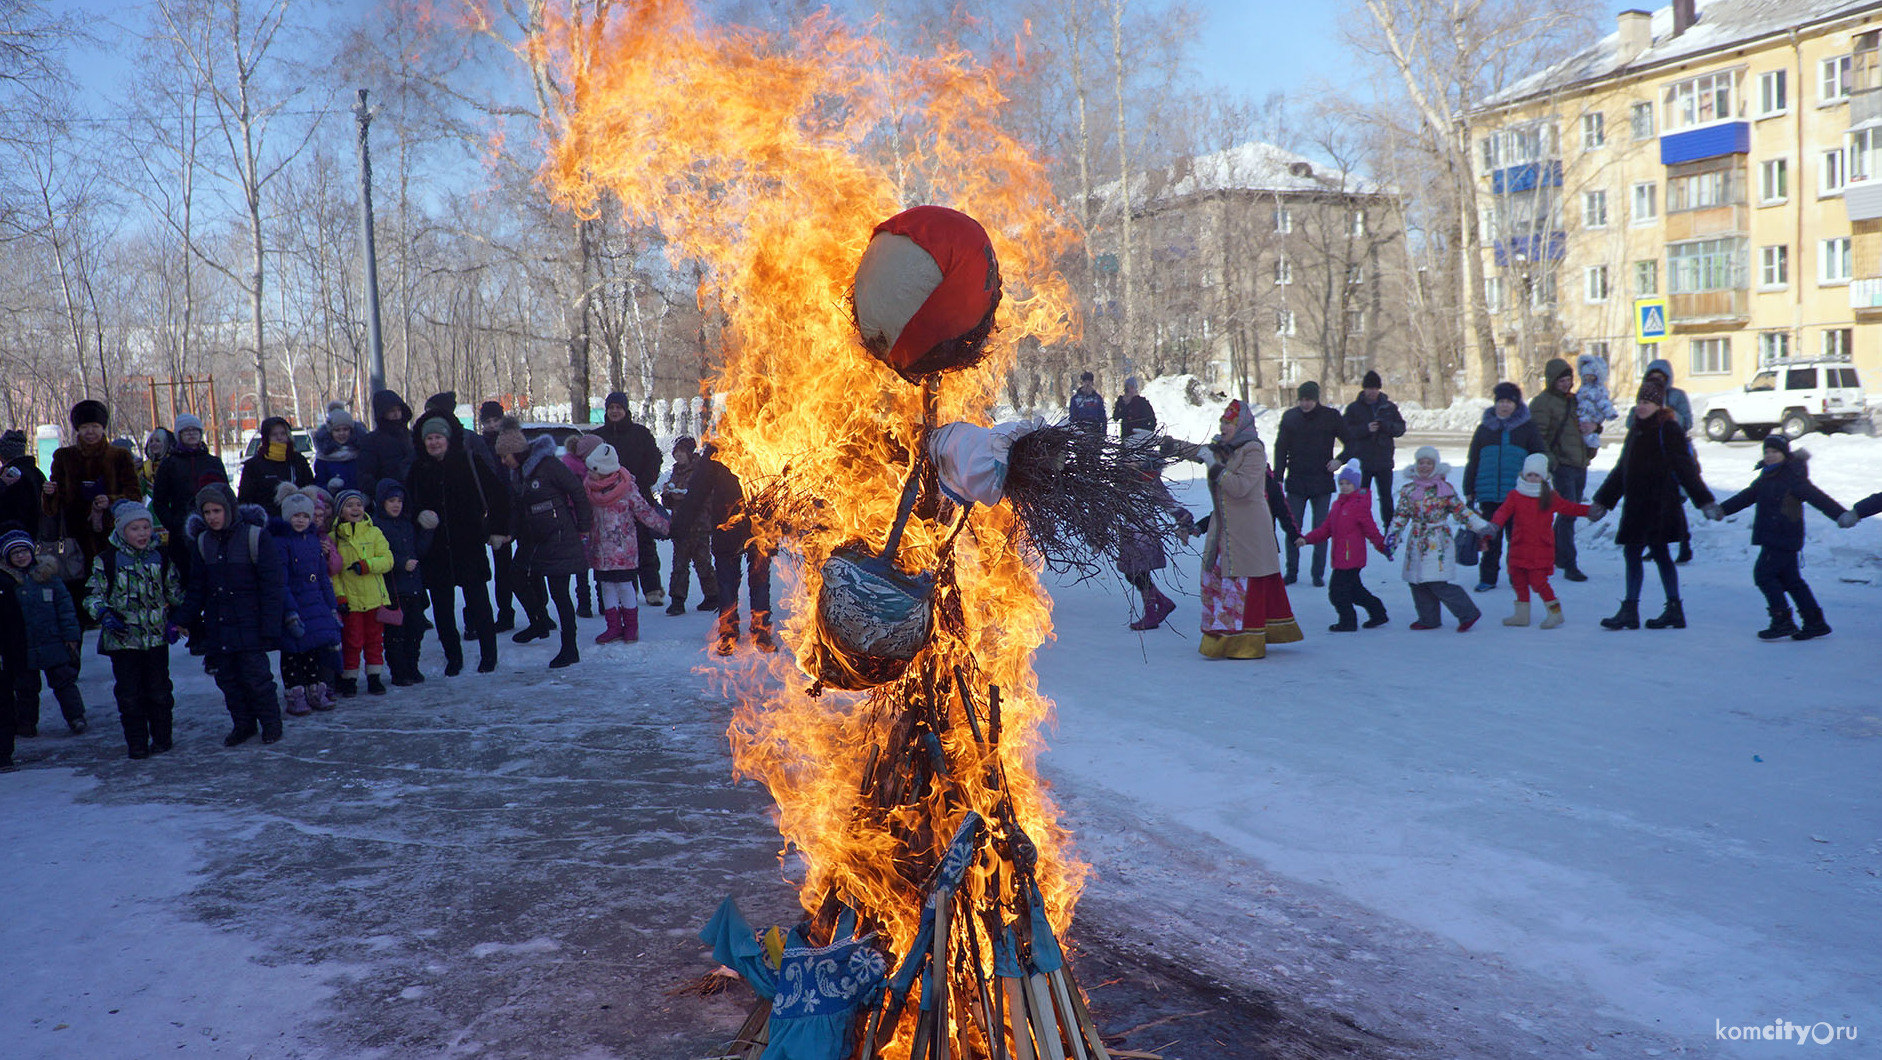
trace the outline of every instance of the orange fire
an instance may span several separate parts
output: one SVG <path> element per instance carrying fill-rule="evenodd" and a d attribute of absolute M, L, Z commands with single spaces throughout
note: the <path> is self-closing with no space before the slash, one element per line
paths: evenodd
<path fill-rule="evenodd" d="M 1001 127 L 1000 77 L 963 52 L 909 57 L 825 14 L 810 19 L 788 37 L 702 24 L 687 3 L 649 0 L 624 6 L 603 32 L 552 24 L 535 46 L 575 89 L 543 178 L 556 201 L 583 215 L 618 208 L 629 222 L 658 227 L 676 264 L 705 268 L 702 304 L 725 312 L 725 366 L 711 388 L 727 401 L 717 438 L 723 458 L 752 490 L 776 479 L 825 502 L 819 526 L 757 525 L 756 534 L 802 556 L 785 574 L 783 641 L 799 657 L 810 642 L 821 565 L 834 548 L 859 540 L 876 550 L 886 538 L 924 418 L 922 395 L 860 349 L 846 306 L 851 277 L 876 223 L 917 202 L 946 204 L 980 219 L 992 237 L 1006 284 L 990 358 L 939 383 L 936 420 L 985 422 L 1020 342 L 1067 340 L 1076 324 L 1069 288 L 1054 266 L 1075 242 L 1036 156 Z M 810 683 L 786 656 L 741 656 L 726 675 L 739 706 L 729 733 L 737 770 L 766 784 L 778 804 L 778 829 L 807 865 L 800 900 L 814 914 L 832 894 L 881 926 L 900 957 L 919 925 L 922 875 L 969 809 L 993 820 L 999 795 L 988 776 L 996 754 L 1014 798 L 1016 818 L 1040 849 L 1038 876 L 1054 928 L 1065 929 L 1085 874 L 1034 764 L 1053 706 L 1038 690 L 1031 656 L 1051 633 L 1050 602 L 1016 545 L 1017 523 L 1005 506 L 975 511 L 955 546 L 957 604 L 965 624 L 939 623 L 936 640 L 902 680 L 869 693 L 809 692 Z M 953 697 L 943 742 L 950 782 L 929 797 L 872 813 L 863 794 L 866 764 L 890 753 L 891 731 L 926 674 L 947 680 L 962 666 L 984 715 L 989 685 L 1000 688 L 1004 730 L 996 751 L 973 738 Z M 933 569 L 951 524 L 916 517 L 899 552 L 904 569 Z M 971 896 L 990 887 L 985 867 L 966 885 Z M 909 850 L 910 835 L 931 837 L 934 850 Z"/>

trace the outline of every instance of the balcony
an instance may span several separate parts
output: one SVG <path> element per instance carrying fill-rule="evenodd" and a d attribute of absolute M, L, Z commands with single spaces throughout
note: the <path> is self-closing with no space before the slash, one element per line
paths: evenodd
<path fill-rule="evenodd" d="M 1670 166 L 1734 154 L 1746 154 L 1749 150 L 1750 123 L 1745 121 L 1722 122 L 1685 131 L 1663 135 L 1660 139 L 1662 165 Z"/>
<path fill-rule="evenodd" d="M 1696 239 L 1747 235 L 1749 230 L 1749 206 L 1740 203 L 1669 212 L 1664 217 L 1666 242 L 1671 243 Z"/>
<path fill-rule="evenodd" d="M 1858 314 L 1873 314 L 1882 313 L 1882 277 L 1867 277 L 1853 279 L 1848 288 L 1851 309 Z"/>
<path fill-rule="evenodd" d="M 1492 194 L 1514 194 L 1533 190 L 1539 186 L 1558 187 L 1562 186 L 1562 166 L 1559 159 L 1547 162 L 1519 164 L 1492 172 Z"/>
<path fill-rule="evenodd" d="M 1676 328 L 1709 328 L 1721 325 L 1743 324 L 1749 320 L 1748 293 L 1742 289 L 1727 289 L 1667 295 L 1669 322 Z"/>
<path fill-rule="evenodd" d="M 1497 240 L 1493 245 L 1495 263 L 1500 267 L 1509 267 L 1520 260 L 1529 262 L 1550 261 L 1559 261 L 1564 258 L 1566 245 L 1565 233 L 1552 231 L 1546 237 L 1542 235 L 1518 236 Z"/>

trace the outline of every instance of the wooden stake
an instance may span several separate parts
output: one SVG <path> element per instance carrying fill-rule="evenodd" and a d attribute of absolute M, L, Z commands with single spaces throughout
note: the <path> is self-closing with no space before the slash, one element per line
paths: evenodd
<path fill-rule="evenodd" d="M 1077 1019 L 1091 1048 L 1096 1060 L 1111 1060 L 1111 1055 L 1104 1045 L 1100 1034 L 1068 965 L 1059 969 L 1064 978 Z"/>
<path fill-rule="evenodd" d="M 1015 1060 L 1037 1060 L 1029 1027 L 1023 980 L 1012 977 L 1000 977 L 1011 1029 Z"/>
<path fill-rule="evenodd" d="M 1068 1060 L 1063 1045 L 1063 1041 L 1051 998 L 1050 986 L 1044 974 L 1032 974 L 1027 981 L 1027 993 L 1032 1021 L 1038 1041 L 1041 1055 L 1046 1060 Z"/>
<path fill-rule="evenodd" d="M 1073 1047 L 1072 1052 L 1076 1060 L 1090 1060 L 1085 1046 L 1083 1030 L 1073 1010 L 1062 967 L 1047 976 L 1059 1014 L 1060 1023 Z"/>
<path fill-rule="evenodd" d="M 935 1016 L 934 1052 L 937 1060 L 949 1060 L 951 1042 L 948 1006 L 951 976 L 948 954 L 952 891 L 943 886 L 936 893 L 936 900 L 931 971 L 935 995 L 932 1010 Z"/>

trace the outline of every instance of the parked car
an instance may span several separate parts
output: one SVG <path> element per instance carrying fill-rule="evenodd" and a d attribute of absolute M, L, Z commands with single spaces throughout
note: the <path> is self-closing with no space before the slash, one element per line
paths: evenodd
<path fill-rule="evenodd" d="M 1761 440 L 1774 428 L 1792 440 L 1812 431 L 1830 432 L 1854 427 L 1864 416 L 1866 399 L 1855 367 L 1845 360 L 1802 360 L 1785 362 L 1761 370 L 1740 391 L 1717 395 L 1710 400 L 1704 423 L 1706 436 L 1717 443 L 1729 440 L 1741 429 L 1750 440 Z"/>
<path fill-rule="evenodd" d="M 307 430 L 296 428 L 291 430 L 291 440 L 297 452 L 306 455 L 311 454 L 313 446 L 310 434 Z M 242 457 L 244 461 L 256 454 L 261 444 L 261 439 L 258 431 L 251 431 L 244 448 Z"/>

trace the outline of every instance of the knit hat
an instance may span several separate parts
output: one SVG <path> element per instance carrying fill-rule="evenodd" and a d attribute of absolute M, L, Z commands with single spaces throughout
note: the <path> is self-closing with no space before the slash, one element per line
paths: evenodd
<path fill-rule="evenodd" d="M 339 491 L 334 497 L 332 508 L 337 513 L 348 499 L 359 499 L 363 509 L 370 509 L 370 503 L 364 492 L 353 488 L 347 488 Z"/>
<path fill-rule="evenodd" d="M 506 411 L 499 402 L 492 400 L 486 400 L 480 404 L 478 414 L 478 423 L 485 423 L 491 420 L 500 420 L 506 415 Z"/>
<path fill-rule="evenodd" d="M 1493 400 L 1507 400 L 1520 403 L 1522 399 L 1521 388 L 1513 382 L 1506 381 L 1497 383 L 1493 389 Z"/>
<path fill-rule="evenodd" d="M 1338 482 L 1350 484 L 1356 489 L 1360 486 L 1363 480 L 1363 473 L 1359 461 L 1355 458 L 1347 461 L 1338 472 L 1336 477 Z"/>
<path fill-rule="evenodd" d="M 1126 389 L 1140 389 L 1141 385 L 1141 381 L 1139 377 L 1132 375 L 1125 378 L 1124 385 Z"/>
<path fill-rule="evenodd" d="M 213 503 L 222 507 L 231 519 L 237 514 L 237 503 L 234 492 L 226 482 L 216 481 L 203 486 L 197 493 L 194 499 L 194 509 L 200 513 L 205 505 Z"/>
<path fill-rule="evenodd" d="M 29 441 L 24 431 L 19 429 L 10 429 L 0 435 L 0 462 L 9 462 L 25 455 Z"/>
<path fill-rule="evenodd" d="M 419 423 L 419 436 L 421 440 L 432 435 L 437 435 L 449 438 L 452 434 L 453 421 L 442 415 L 431 415 Z"/>
<path fill-rule="evenodd" d="M 315 515 L 316 507 L 314 500 L 309 496 L 297 490 L 283 498 L 279 506 L 282 519 L 286 520 L 297 514 L 305 514 L 311 518 Z"/>
<path fill-rule="evenodd" d="M 1080 382 L 1089 383 L 1094 381 L 1094 374 L 1090 371 L 1083 371 L 1080 376 Z"/>
<path fill-rule="evenodd" d="M 587 456 L 585 462 L 590 472 L 599 475 L 609 475 L 619 471 L 621 467 L 616 450 L 610 445 L 604 443 L 597 446 Z"/>
<path fill-rule="evenodd" d="M 602 440 L 597 434 L 585 433 L 571 439 L 567 447 L 569 453 L 579 459 L 585 460 L 597 447 L 603 444 Z"/>
<path fill-rule="evenodd" d="M 697 451 L 697 442 L 694 437 L 687 435 L 682 435 L 675 439 L 673 446 L 673 450 L 682 451 L 690 454 Z"/>
<path fill-rule="evenodd" d="M 1382 387 L 1382 379 L 1376 370 L 1368 370 L 1362 378 L 1362 388 L 1375 389 Z"/>
<path fill-rule="evenodd" d="M 104 427 L 109 425 L 109 413 L 107 407 L 101 402 L 91 399 L 79 401 L 70 411 L 70 422 L 74 429 L 89 423 L 94 423 Z"/>
<path fill-rule="evenodd" d="M 1761 446 L 1765 450 L 1775 449 L 1787 455 L 1792 451 L 1789 439 L 1780 432 L 1775 431 L 1766 435 Z"/>
<path fill-rule="evenodd" d="M 1420 447 L 1415 451 L 1414 458 L 1415 461 L 1419 460 L 1430 459 L 1435 463 L 1440 461 L 1440 452 L 1435 446 L 1425 445 Z"/>
<path fill-rule="evenodd" d="M 631 419 L 632 407 L 631 399 L 623 392 L 615 391 L 609 393 L 604 400 L 604 408 L 618 406 L 629 413 Z"/>
<path fill-rule="evenodd" d="M 32 535 L 21 529 L 14 529 L 0 535 L 0 557 L 10 556 L 13 551 L 22 548 L 36 552 L 36 545 Z"/>
<path fill-rule="evenodd" d="M 1548 456 L 1543 453 L 1531 453 L 1524 460 L 1521 471 L 1523 475 L 1534 473 L 1546 481 L 1549 475 Z"/>
<path fill-rule="evenodd" d="M 1666 397 L 1666 389 L 1663 384 L 1655 380 L 1647 380 L 1642 383 L 1637 392 L 1636 401 L 1664 406 Z"/>
<path fill-rule="evenodd" d="M 330 428 L 340 426 L 354 427 L 355 420 L 351 413 L 347 410 L 344 403 L 339 401 L 333 401 L 328 404 L 325 423 Z"/>
<path fill-rule="evenodd" d="M 498 458 L 513 454 L 520 455 L 528 451 L 530 444 L 529 440 L 522 431 L 517 421 L 509 417 L 505 417 L 492 447 L 495 454 Z"/>
<path fill-rule="evenodd" d="M 198 417 L 189 413 L 181 413 L 176 418 L 174 425 L 174 432 L 180 437 L 184 431 L 193 429 L 200 432 L 204 430 L 203 421 Z"/>
<path fill-rule="evenodd" d="M 1320 386 L 1316 381 L 1308 381 L 1299 385 L 1297 389 L 1297 399 L 1319 401 L 1321 393 Z"/>

